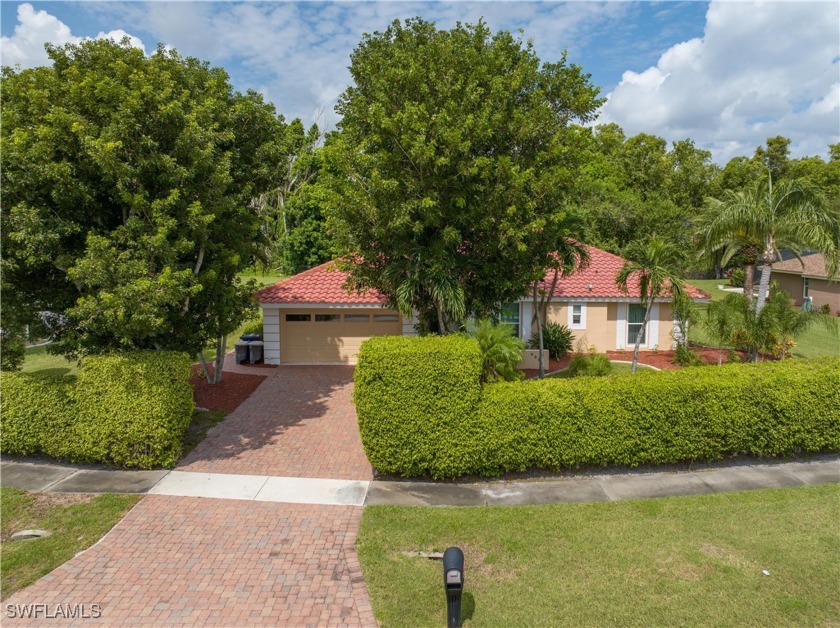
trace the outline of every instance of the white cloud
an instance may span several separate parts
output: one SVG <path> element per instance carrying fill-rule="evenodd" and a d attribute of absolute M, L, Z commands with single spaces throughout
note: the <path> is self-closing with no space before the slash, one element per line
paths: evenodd
<path fill-rule="evenodd" d="M 704 36 L 673 46 L 662 54 L 657 64 L 641 72 L 625 72 L 621 81 L 610 94 L 600 122 L 617 122 L 629 135 L 641 132 L 655 133 L 672 141 L 690 137 L 703 147 L 711 149 L 717 161 L 722 163 L 736 155 L 748 155 L 769 136 L 783 135 L 792 139 L 791 151 L 794 156 L 827 154 L 827 145 L 840 140 L 840 90 L 837 86 L 840 8 L 837 3 L 746 3 L 712 2 L 708 8 Z"/>
<path fill-rule="evenodd" d="M 23 69 L 47 64 L 49 61 L 43 45 L 48 42 L 57 45 L 63 45 L 69 43 L 78 43 L 82 39 L 72 35 L 69 27 L 53 16 L 44 11 L 35 11 L 31 4 L 25 3 L 18 6 L 17 14 L 18 20 L 13 36 L 0 38 L 0 57 L 3 65 L 13 66 L 19 64 Z"/>
<path fill-rule="evenodd" d="M 76 44 L 88 38 L 71 35 L 71 29 L 57 18 L 43 10 L 37 11 L 28 2 L 18 5 L 17 14 L 18 22 L 12 36 L 0 38 L 0 61 L 2 65 L 11 66 L 19 65 L 23 69 L 49 64 L 50 62 L 45 49 L 47 43 L 59 46 L 67 44 Z M 105 32 L 101 32 L 93 39 L 110 39 L 119 42 L 125 37 L 129 38 L 131 45 L 145 51 L 143 43 L 139 38 L 120 29 Z"/>

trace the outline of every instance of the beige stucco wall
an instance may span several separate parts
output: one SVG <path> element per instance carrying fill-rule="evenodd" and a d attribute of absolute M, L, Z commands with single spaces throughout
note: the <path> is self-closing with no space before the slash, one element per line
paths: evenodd
<path fill-rule="evenodd" d="M 833 315 L 840 312 L 840 282 L 833 282 L 823 279 L 809 278 L 809 294 L 812 298 L 815 308 L 819 308 L 824 304 L 828 304 Z M 799 275 L 776 272 L 771 272 L 771 281 L 777 282 L 780 288 L 784 289 L 793 298 L 796 305 L 801 306 L 804 300 L 803 295 L 803 277 Z"/>
<path fill-rule="evenodd" d="M 777 282 L 780 288 L 784 290 L 793 298 L 796 305 L 799 306 L 803 303 L 803 279 L 801 275 L 775 272 L 771 272 L 771 281 Z M 810 284 L 812 287 L 816 280 L 811 280 Z M 816 296 L 814 300 L 816 301 Z"/>
<path fill-rule="evenodd" d="M 820 308 L 822 305 L 827 303 L 831 309 L 831 313 L 837 315 L 840 311 L 840 282 L 831 282 L 827 280 L 817 279 L 811 278 L 809 284 L 809 294 L 813 299 L 815 308 Z"/>
<path fill-rule="evenodd" d="M 580 340 L 584 350 L 595 344 L 599 352 L 617 350 L 618 303 L 612 302 L 586 302 L 586 329 L 571 329 L 574 335 L 575 349 Z M 654 344 L 658 343 L 658 348 L 662 350 L 670 349 L 674 343 L 671 334 L 673 329 L 672 308 L 671 303 L 658 303 L 658 333 Z M 568 304 L 564 302 L 548 304 L 545 321 L 568 325 L 569 321 Z M 650 350 L 654 346 L 642 346 L 639 350 Z M 626 338 L 626 327 L 621 336 Z"/>
<path fill-rule="evenodd" d="M 658 303 L 659 314 L 658 335 L 658 345 L 660 350 L 670 350 L 674 344 L 674 341 L 671 335 L 673 328 L 673 307 L 671 303 Z"/>

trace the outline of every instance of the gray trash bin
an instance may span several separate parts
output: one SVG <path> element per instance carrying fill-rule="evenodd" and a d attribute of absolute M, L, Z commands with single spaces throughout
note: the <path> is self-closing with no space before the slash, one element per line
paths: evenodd
<path fill-rule="evenodd" d="M 263 341 L 253 341 L 249 343 L 250 364 L 255 364 L 263 361 Z"/>
<path fill-rule="evenodd" d="M 243 342 L 236 342 L 235 345 L 235 361 L 238 365 L 248 361 L 249 357 L 249 343 Z"/>

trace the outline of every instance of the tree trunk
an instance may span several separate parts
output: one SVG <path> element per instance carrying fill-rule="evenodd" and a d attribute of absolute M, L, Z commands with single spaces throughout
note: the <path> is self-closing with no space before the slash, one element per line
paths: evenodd
<path fill-rule="evenodd" d="M 718 362 L 718 366 L 721 366 L 722 364 L 722 355 L 723 349 L 721 348 L 719 348 Z"/>
<path fill-rule="evenodd" d="M 537 296 L 538 296 L 537 282 L 535 282 L 533 292 L 533 302 L 535 310 L 538 338 L 539 339 L 538 348 L 539 378 L 542 379 L 545 375 L 545 367 L 543 353 L 544 342 L 540 306 Z"/>
<path fill-rule="evenodd" d="M 442 307 L 436 303 L 435 305 L 438 319 L 439 331 L 440 335 L 445 335 L 447 332 Z"/>
<path fill-rule="evenodd" d="M 203 372 L 208 384 L 212 384 L 213 383 L 209 369 L 206 359 L 203 354 L 203 350 L 200 350 L 197 355 L 202 368 Z"/>
<path fill-rule="evenodd" d="M 641 340 L 643 335 L 644 335 L 649 344 L 649 339 L 647 338 L 649 317 L 652 309 L 653 300 L 649 299 L 646 308 L 643 324 L 642 332 L 637 335 L 634 350 L 634 354 L 631 368 L 631 372 L 636 373 L 637 371 L 638 358 Z"/>
<path fill-rule="evenodd" d="M 214 379 L 213 384 L 219 384 L 222 380 L 223 367 L 225 358 L 226 336 L 222 334 L 217 341 L 217 352 L 214 366 L 215 368 Z"/>
<path fill-rule="evenodd" d="M 758 300 L 756 304 L 756 314 L 760 314 L 766 303 L 769 291 L 770 278 L 773 264 L 776 260 L 776 253 L 774 243 L 771 238 L 766 244 L 763 254 L 763 266 L 760 279 L 759 288 Z"/>
<path fill-rule="evenodd" d="M 754 281 L 754 275 L 755 263 L 744 263 L 744 274 L 745 274 L 743 290 L 744 294 L 747 298 L 749 303 L 752 304 Z"/>

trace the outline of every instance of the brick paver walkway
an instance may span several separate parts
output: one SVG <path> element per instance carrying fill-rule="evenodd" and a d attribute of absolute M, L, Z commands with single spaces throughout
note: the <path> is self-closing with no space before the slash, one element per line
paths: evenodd
<path fill-rule="evenodd" d="M 270 375 L 259 388 L 222 423 L 211 431 L 206 439 L 178 466 L 178 470 L 218 473 L 345 479 L 372 479 L 372 469 L 363 452 L 352 397 L 353 367 L 281 366 L 274 369 L 261 369 L 259 373 Z"/>
<path fill-rule="evenodd" d="M 100 605 L 102 617 L 94 620 L 32 620 L 36 625 L 80 624 L 150 626 L 269 626 L 376 625 L 354 546 L 361 515 L 361 507 L 305 505 L 249 501 L 148 495 L 100 542 L 4 602 L 4 625 L 25 624 L 27 620 L 9 619 L 6 604 L 47 604 L 54 615 L 58 604 Z M 245 403 L 209 433 L 208 438 L 179 466 L 179 470 L 364 480 L 372 478 L 371 468 L 363 454 L 352 401 L 352 367 L 281 367 L 263 371 L 271 374 Z"/>
<path fill-rule="evenodd" d="M 99 604 L 101 619 L 60 623 L 78 624 L 154 626 L 253 626 L 372 625 L 373 618 L 354 545 L 362 508 L 265 503 L 150 495 L 146 497 L 99 543 L 4 602 L 4 625 L 30 622 L 6 619 L 6 605 L 41 603 L 50 607 Z M 57 623 L 42 618 L 34 624 Z"/>

